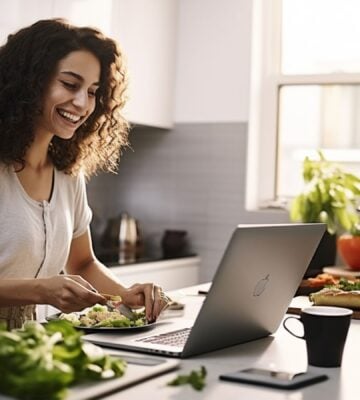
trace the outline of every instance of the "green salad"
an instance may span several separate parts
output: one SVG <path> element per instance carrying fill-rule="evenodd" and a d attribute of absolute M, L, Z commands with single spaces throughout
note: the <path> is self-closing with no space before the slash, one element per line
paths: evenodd
<path fill-rule="evenodd" d="M 15 397 L 19 399 L 34 400 L 60 400 L 65 398 L 67 388 L 73 384 L 90 380 L 97 380 L 108 379 L 122 376 L 126 369 L 126 361 L 109 356 L 99 347 L 83 341 L 81 337 L 82 333 L 65 321 L 52 321 L 44 326 L 34 321 L 29 321 L 24 324 L 23 328 L 7 331 L 5 325 L 0 325 L 0 393 Z"/>
<path fill-rule="evenodd" d="M 360 290 L 360 281 L 350 281 L 345 278 L 340 278 L 340 280 L 338 284 L 332 285 L 325 285 L 325 287 L 331 288 L 335 288 L 340 289 L 346 291 L 353 291 Z"/>
<path fill-rule="evenodd" d="M 78 327 L 94 328 L 103 327 L 131 327 L 142 326 L 146 324 L 145 312 L 137 312 L 133 311 L 134 318 L 130 319 L 123 315 L 117 310 L 111 310 L 105 305 L 96 304 L 92 307 L 86 309 L 82 312 L 78 313 L 64 313 L 60 314 L 59 319 L 69 321 L 73 326 Z"/>

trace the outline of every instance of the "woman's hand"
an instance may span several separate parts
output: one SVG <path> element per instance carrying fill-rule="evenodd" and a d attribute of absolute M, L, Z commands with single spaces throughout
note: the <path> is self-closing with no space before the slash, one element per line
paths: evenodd
<path fill-rule="evenodd" d="M 43 279 L 43 283 L 42 287 L 44 292 L 44 299 L 43 303 L 51 305 L 59 309 L 63 312 L 67 313 L 81 310 L 87 307 L 93 306 L 95 303 L 105 304 L 106 300 L 103 296 L 99 294 L 93 286 L 79 275 L 61 275 Z"/>
<path fill-rule="evenodd" d="M 150 322 L 155 321 L 158 317 L 161 311 L 165 309 L 169 304 L 171 300 L 163 291 L 160 287 L 151 283 L 147 283 L 141 284 L 137 283 L 126 289 L 122 293 L 122 299 L 125 304 L 132 308 L 137 308 L 145 306 L 146 319 Z"/>

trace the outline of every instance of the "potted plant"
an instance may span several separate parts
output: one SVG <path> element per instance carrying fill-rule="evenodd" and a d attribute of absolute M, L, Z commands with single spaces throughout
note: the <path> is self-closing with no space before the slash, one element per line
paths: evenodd
<path fill-rule="evenodd" d="M 346 171 L 338 165 L 330 161 L 326 160 L 321 151 L 319 151 L 319 160 L 311 160 L 306 156 L 303 165 L 303 177 L 305 184 L 304 190 L 293 201 L 290 208 L 290 218 L 292 221 L 311 222 L 323 222 L 327 224 L 327 230 L 328 234 L 324 237 L 313 259 L 309 269 L 314 269 L 322 267 L 326 265 L 333 265 L 336 257 L 336 243 L 340 254 L 347 265 L 360 268 L 360 222 L 357 207 L 360 196 L 360 178 L 353 174 Z M 350 248 L 357 256 L 358 263 L 348 262 L 347 251 Z M 334 260 L 320 260 L 321 252 L 324 255 L 331 254 Z M 324 249 L 324 242 L 333 242 L 332 248 Z M 359 247 L 354 248 L 355 242 Z"/>

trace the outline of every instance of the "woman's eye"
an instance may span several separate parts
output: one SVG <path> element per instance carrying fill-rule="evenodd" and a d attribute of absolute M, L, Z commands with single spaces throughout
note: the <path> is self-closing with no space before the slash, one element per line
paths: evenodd
<path fill-rule="evenodd" d="M 76 84 L 64 81 L 61 81 L 62 84 L 67 88 L 72 89 L 70 90 L 75 90 L 76 88 Z"/>
<path fill-rule="evenodd" d="M 88 94 L 90 97 L 95 97 L 96 95 L 96 91 L 89 91 Z"/>

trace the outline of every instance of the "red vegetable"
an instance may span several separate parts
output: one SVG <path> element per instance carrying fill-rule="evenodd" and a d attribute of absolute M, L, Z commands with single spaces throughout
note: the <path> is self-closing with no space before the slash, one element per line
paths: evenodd
<path fill-rule="evenodd" d="M 337 246 L 339 253 L 346 265 L 355 270 L 360 270 L 360 236 L 356 236 L 348 234 L 342 234 L 337 240 Z"/>

